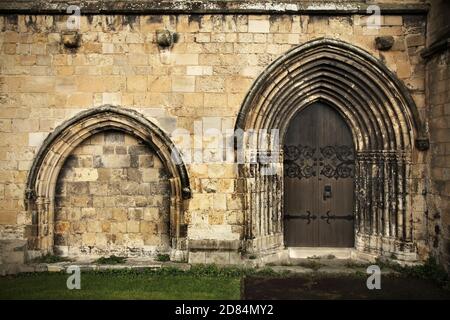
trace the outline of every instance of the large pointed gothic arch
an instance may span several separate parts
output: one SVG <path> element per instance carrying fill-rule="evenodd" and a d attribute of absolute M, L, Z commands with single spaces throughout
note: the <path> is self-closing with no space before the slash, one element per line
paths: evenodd
<path fill-rule="evenodd" d="M 52 252 L 54 238 L 55 190 L 58 175 L 66 159 L 77 146 L 86 139 L 97 133 L 108 130 L 117 130 L 133 136 L 140 139 L 152 149 L 161 160 L 169 174 L 169 179 L 171 192 L 170 209 L 170 233 L 172 249 L 176 255 L 182 249 L 184 236 L 180 232 L 183 222 L 183 200 L 190 198 L 191 192 L 187 171 L 179 152 L 168 136 L 156 125 L 134 110 L 117 107 L 109 105 L 105 105 L 79 113 L 71 119 L 58 126 L 45 140 L 39 150 L 34 160 L 27 179 L 26 198 L 27 209 L 31 216 L 31 224 L 28 229 L 29 248 L 46 252 Z"/>
<path fill-rule="evenodd" d="M 351 128 L 357 155 L 356 165 L 355 212 L 356 249 L 374 254 L 395 254 L 401 259 L 414 259 L 416 251 L 413 236 L 410 184 L 410 174 L 413 153 L 428 148 L 427 135 L 416 106 L 407 89 L 383 63 L 364 50 L 347 43 L 334 39 L 321 38 L 296 47 L 272 63 L 257 79 L 245 99 L 237 118 L 236 129 L 245 131 L 243 145 L 251 151 L 246 153 L 245 162 L 240 168 L 240 177 L 247 189 L 243 196 L 245 205 L 245 237 L 248 251 L 269 250 L 283 246 L 283 154 L 282 150 L 283 138 L 291 119 L 304 108 L 319 100 L 335 108 L 345 119 Z M 265 134 L 270 136 L 270 130 L 279 130 L 280 145 L 270 145 L 271 139 L 261 139 L 253 143 L 248 132 L 253 132 L 266 129 Z M 272 166 L 271 174 L 267 174 L 267 166 Z M 267 160 L 267 155 L 271 155 L 271 164 Z"/>

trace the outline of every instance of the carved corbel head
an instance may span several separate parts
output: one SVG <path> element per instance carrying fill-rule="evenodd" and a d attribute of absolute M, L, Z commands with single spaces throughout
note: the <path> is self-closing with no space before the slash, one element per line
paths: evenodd
<path fill-rule="evenodd" d="M 421 151 L 425 151 L 429 149 L 430 145 L 429 139 L 425 137 L 421 137 L 416 139 L 416 148 Z"/>
<path fill-rule="evenodd" d="M 387 51 L 391 49 L 394 43 L 394 38 L 391 36 L 381 36 L 375 38 L 375 44 L 377 49 L 381 51 Z"/>
<path fill-rule="evenodd" d="M 191 189 L 189 187 L 186 187 L 182 188 L 182 198 L 185 199 L 190 199 L 192 196 Z"/>
<path fill-rule="evenodd" d="M 178 42 L 178 34 L 170 31 L 168 30 L 157 30 L 156 33 L 156 41 L 159 47 L 167 49 L 172 47 L 174 43 Z"/>
<path fill-rule="evenodd" d="M 81 40 L 81 35 L 76 31 L 67 31 L 63 33 L 61 38 L 62 42 L 62 43 L 66 48 L 71 49 L 77 48 L 80 46 Z"/>

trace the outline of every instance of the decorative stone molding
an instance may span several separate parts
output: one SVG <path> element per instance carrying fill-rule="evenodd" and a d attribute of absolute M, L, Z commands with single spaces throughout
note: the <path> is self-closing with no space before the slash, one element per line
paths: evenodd
<path fill-rule="evenodd" d="M 443 39 L 440 39 L 433 43 L 429 46 L 427 48 L 423 49 L 421 53 L 421 57 L 427 60 L 429 60 L 436 55 L 442 52 L 444 52 L 450 49 L 450 33 L 444 36 Z"/>
<path fill-rule="evenodd" d="M 281 147 L 291 119 L 302 109 L 317 101 L 321 101 L 332 106 L 344 117 L 352 131 L 357 155 L 355 173 L 355 235 L 366 236 L 376 236 L 385 241 L 368 243 L 366 247 L 356 246 L 360 250 L 397 254 L 406 248 L 412 248 L 412 217 L 410 188 L 411 182 L 410 173 L 412 152 L 426 149 L 427 134 L 414 101 L 405 86 L 378 60 L 365 51 L 350 44 L 333 39 L 321 38 L 296 47 L 274 62 L 260 75 L 247 95 L 239 113 L 235 128 L 243 131 L 264 129 L 268 130 L 279 129 Z M 283 246 L 282 236 L 283 232 L 283 160 L 276 162 L 276 174 L 269 176 L 262 174 L 265 164 L 257 162 L 241 164 L 240 178 L 246 182 L 243 200 L 245 204 L 245 237 L 248 251 L 268 250 Z M 390 246 L 380 245 L 388 240 L 402 245 Z M 267 152 L 267 147 L 260 145 L 255 152 Z M 420 143 L 415 146 L 416 138 Z"/>
<path fill-rule="evenodd" d="M 184 223 L 184 211 L 183 200 L 190 198 L 191 190 L 186 168 L 182 161 L 181 155 L 169 137 L 157 126 L 135 111 L 108 105 L 106 105 L 82 112 L 56 128 L 45 140 L 34 160 L 28 176 L 26 188 L 26 207 L 31 217 L 32 224 L 28 226 L 29 247 L 44 252 L 52 252 L 53 246 L 55 203 L 55 188 L 59 173 L 66 159 L 80 143 L 94 134 L 107 130 L 118 130 L 136 137 L 145 142 L 157 155 L 165 166 L 168 172 L 171 191 L 170 210 L 170 231 L 172 250 L 184 250 L 185 242 L 180 233 L 180 225 Z"/>
<path fill-rule="evenodd" d="M 329 14 L 333 15 L 340 14 L 367 14 L 367 9 L 371 5 L 361 0 L 343 1 L 339 3 L 333 3 L 318 1 L 304 1 L 300 0 L 288 1 L 271 1 L 265 0 L 256 2 L 249 0 L 220 0 L 210 1 L 206 0 L 190 1 L 174 1 L 168 0 L 160 1 L 142 0 L 132 1 L 118 0 L 114 1 L 86 0 L 71 1 L 57 0 L 23 0 L 19 1 L 0 1 L 0 12 L 30 14 L 66 14 L 68 5 L 76 5 L 80 6 L 82 14 L 134 14 L 138 13 L 145 14 L 182 14 L 188 13 L 207 14 L 221 13 L 234 14 L 266 14 L 275 13 L 287 14 L 291 13 L 300 14 L 315 14 L 324 15 Z M 425 4 L 387 3 L 378 4 L 384 14 L 426 14 L 430 7 Z"/>
<path fill-rule="evenodd" d="M 246 97 L 237 118 L 235 129 L 243 130 L 264 128 L 268 129 L 277 128 L 284 132 L 288 125 L 288 121 L 298 110 L 295 106 L 301 102 L 301 108 L 318 100 L 324 100 L 338 106 L 355 131 L 357 149 L 365 150 L 389 149 L 393 150 L 403 146 L 413 147 L 413 136 L 419 139 L 428 139 L 427 133 L 414 101 L 405 85 L 380 61 L 364 50 L 342 41 L 334 39 L 322 38 L 305 43 L 291 50 L 271 64 L 256 80 Z M 394 122 L 399 124 L 404 135 L 398 136 L 393 132 Z M 280 103 L 286 103 L 285 112 L 275 111 L 280 105 L 275 100 Z M 344 105 L 343 97 L 350 99 L 352 110 Z M 357 104 L 367 106 L 368 110 L 358 110 Z M 364 136 L 362 130 L 369 131 Z M 266 91 L 268 97 L 261 95 Z M 280 85 L 284 86 L 284 90 L 280 90 Z M 249 128 L 250 123 L 256 125 Z M 409 129 L 415 131 L 412 135 Z"/>

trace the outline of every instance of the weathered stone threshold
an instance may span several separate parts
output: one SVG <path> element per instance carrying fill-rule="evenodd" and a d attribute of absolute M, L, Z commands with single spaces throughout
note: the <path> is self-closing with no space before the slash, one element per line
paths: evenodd
<path fill-rule="evenodd" d="M 25 0 L 21 1 L 6 1 L 0 2 L 0 13 L 13 14 L 66 14 L 67 8 L 71 5 L 78 5 L 81 9 L 81 15 L 92 14 L 185 14 L 287 14 L 329 15 L 367 14 L 367 10 L 371 4 L 362 3 L 357 1 L 345 3 L 309 2 L 300 1 L 278 2 L 274 3 L 261 1 L 255 2 L 247 0 L 241 1 L 228 1 L 224 0 L 210 1 L 117 1 L 68 1 Z M 378 4 L 383 15 L 404 14 L 427 14 L 429 6 L 425 4 L 400 4 Z"/>
<path fill-rule="evenodd" d="M 159 262 L 152 260 L 135 260 L 130 258 L 126 263 L 110 265 L 106 264 L 97 264 L 91 260 L 86 260 L 52 263 L 39 263 L 17 264 L 6 264 L 0 265 L 0 276 L 3 276 L 22 273 L 45 272 L 65 272 L 69 266 L 79 266 L 81 271 L 94 271 L 117 270 L 137 270 L 160 269 L 166 267 L 174 267 L 184 271 L 189 270 L 191 266 L 187 263 Z"/>

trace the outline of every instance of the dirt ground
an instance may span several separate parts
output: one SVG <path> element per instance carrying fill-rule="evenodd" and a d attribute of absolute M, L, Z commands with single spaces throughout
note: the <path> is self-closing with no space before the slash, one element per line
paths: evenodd
<path fill-rule="evenodd" d="M 248 277 L 243 279 L 242 288 L 242 298 L 249 300 L 362 300 L 377 300 L 381 299 L 386 300 L 420 300 L 424 299 L 443 300 L 450 300 L 450 292 L 439 287 L 435 283 L 425 280 L 408 278 L 392 275 L 381 277 L 381 290 L 369 290 L 366 285 L 367 277 L 358 275 L 307 274 L 284 278 L 264 278 Z"/>

